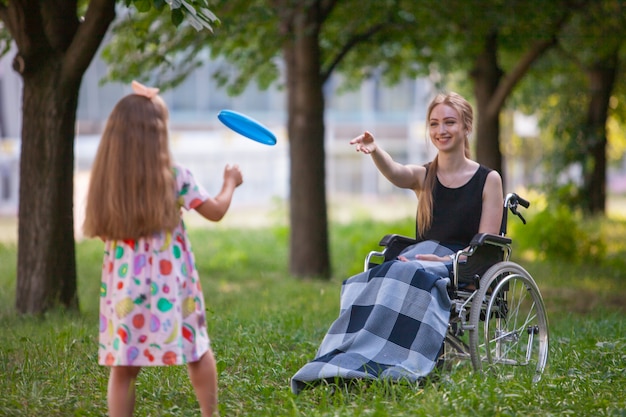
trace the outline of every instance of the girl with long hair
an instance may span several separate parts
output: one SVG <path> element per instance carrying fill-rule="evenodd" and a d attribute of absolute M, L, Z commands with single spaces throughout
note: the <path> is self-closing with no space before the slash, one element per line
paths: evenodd
<path fill-rule="evenodd" d="M 105 245 L 100 296 L 99 364 L 110 368 L 107 398 L 110 417 L 132 416 L 135 402 L 135 381 L 143 366 L 187 365 L 189 376 L 197 397 L 203 417 L 217 416 L 217 373 L 206 325 L 205 303 L 191 245 L 181 215 L 182 209 L 195 210 L 208 220 L 219 221 L 228 211 L 235 189 L 244 181 L 237 165 L 224 167 L 222 190 L 212 198 L 187 169 L 173 161 L 169 150 L 168 109 L 157 90 L 133 82 L 134 93 L 123 97 L 112 110 L 101 139 L 91 173 L 83 228 L 86 236 L 102 238 Z"/>

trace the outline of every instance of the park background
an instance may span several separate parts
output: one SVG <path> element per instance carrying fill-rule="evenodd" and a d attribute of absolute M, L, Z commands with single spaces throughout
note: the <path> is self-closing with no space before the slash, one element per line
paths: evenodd
<path fill-rule="evenodd" d="M 182 84 L 161 93 L 170 110 L 171 149 L 176 160 L 189 167 L 209 191 L 216 193 L 221 185 L 222 168 L 227 163 L 238 163 L 244 171 L 246 183 L 234 196 L 231 215 L 224 222 L 235 225 L 263 225 L 277 203 L 289 197 L 288 141 L 286 130 L 286 113 L 285 92 L 275 87 L 263 91 L 251 84 L 241 95 L 232 96 L 210 76 L 223 62 L 210 60 L 207 55 L 203 66 L 192 72 Z M 326 182 L 328 197 L 335 210 L 336 220 L 349 220 L 351 211 L 368 211 L 374 219 L 390 219 L 413 215 L 416 202 L 414 193 L 394 187 L 380 175 L 368 158 L 364 158 L 348 144 L 349 140 L 366 130 L 373 132 L 384 147 L 398 160 L 419 163 L 429 161 L 434 155 L 434 148 L 427 139 L 425 122 L 426 106 L 438 88 L 428 77 L 401 80 L 398 85 L 388 86 L 379 76 L 366 80 L 356 91 L 336 92 L 342 81 L 341 76 L 334 76 L 327 87 L 326 131 L 327 171 Z M 130 85 L 117 82 L 101 83 L 107 72 L 107 65 L 98 55 L 86 73 L 81 90 L 77 116 L 75 148 L 75 235 L 80 239 L 86 189 L 91 165 L 108 115 L 119 98 L 131 92 Z M 21 115 L 21 78 L 11 68 L 11 52 L 0 60 L 0 221 L 0 241 L 16 241 L 17 225 Z M 540 149 L 530 161 L 523 153 L 512 151 L 505 153 L 506 179 L 505 192 L 519 192 L 542 185 L 543 167 L 535 165 L 542 157 Z M 217 115 L 221 109 L 231 109 L 249 115 L 269 127 L 278 138 L 277 146 L 269 147 L 249 140 L 228 129 L 218 121 Z M 504 144 L 514 136 L 522 142 L 522 147 L 537 147 L 540 134 L 537 117 L 512 108 L 503 114 L 507 128 L 501 133 Z M 612 156 L 613 163 L 608 167 L 607 188 L 609 193 L 607 212 L 619 216 L 626 216 L 626 206 L 623 202 L 626 191 L 626 160 L 621 152 Z"/>
<path fill-rule="evenodd" d="M 392 187 L 376 172 L 369 159 L 355 153 L 346 142 L 364 129 L 372 130 L 400 160 L 427 161 L 430 155 L 423 122 L 427 100 L 442 83 L 436 78 L 406 78 L 393 88 L 375 74 L 354 92 L 334 94 L 347 81 L 336 75 L 325 85 L 327 173 L 333 273 L 330 280 L 297 279 L 287 271 L 288 225 L 288 174 L 285 93 L 271 88 L 264 92 L 250 86 L 240 97 L 229 97 L 209 76 L 211 66 L 223 63 L 210 61 L 176 89 L 162 92 L 172 112 L 172 148 L 176 157 L 193 169 L 211 192 L 218 187 L 223 162 L 240 162 L 247 180 L 233 201 L 233 212 L 221 223 L 200 228 L 196 217 L 187 216 L 209 305 L 210 332 L 218 358 L 222 415 L 382 416 L 445 415 L 624 415 L 625 362 L 624 287 L 626 232 L 623 216 L 623 160 L 619 147 L 610 149 L 612 160 L 607 181 L 609 196 L 606 216 L 585 218 L 579 210 L 555 205 L 539 188 L 547 174 L 540 130 L 534 118 L 510 105 L 502 113 L 502 143 L 521 142 L 517 154 L 505 146 L 507 191 L 518 191 L 532 201 L 528 227 L 514 226 L 515 256 L 536 277 L 547 304 L 552 335 L 549 367 L 541 383 L 535 387 L 514 373 L 510 379 L 484 378 L 462 364 L 419 387 L 381 384 L 365 385 L 346 392 L 322 388 L 294 397 L 288 390 L 288 379 L 302 364 L 311 359 L 324 332 L 337 313 L 340 280 L 360 270 L 364 254 L 377 246 L 378 238 L 389 231 L 412 235 L 416 197 Z M 114 103 L 131 89 L 126 83 L 98 84 L 106 69 L 98 58 L 92 63 L 82 84 L 76 126 L 75 195 L 79 312 L 52 309 L 41 317 L 17 316 L 13 308 L 16 281 L 16 176 L 19 153 L 21 83 L 5 57 L 1 65 L 2 111 L 2 165 L 0 272 L 1 306 L 0 372 L 2 376 L 0 415 L 29 416 L 104 415 L 107 371 L 95 364 L 97 304 L 101 251 L 100 242 L 81 239 L 79 227 L 82 196 L 99 131 Z M 196 406 L 183 369 L 147 370 L 139 381 L 138 415 L 167 416 L 195 415 Z M 215 118 L 222 107 L 244 112 L 267 124 L 279 136 L 275 148 L 257 144 L 225 130 Z M 457 89 L 472 98 L 463 74 L 457 74 L 443 84 L 449 89 Z M 617 78 L 617 91 L 624 86 L 623 70 Z"/>

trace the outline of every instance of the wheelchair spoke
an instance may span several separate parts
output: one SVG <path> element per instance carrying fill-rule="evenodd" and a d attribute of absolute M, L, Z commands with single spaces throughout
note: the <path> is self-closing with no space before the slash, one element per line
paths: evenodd
<path fill-rule="evenodd" d="M 508 304 L 514 308 L 508 309 L 506 317 L 501 319 L 495 331 L 495 337 L 489 342 L 497 346 L 494 353 L 494 362 L 521 365 L 527 364 L 532 348 L 532 343 L 521 344 L 524 332 L 536 315 L 534 311 L 534 302 L 531 302 L 527 311 L 523 311 L 527 302 L 528 295 L 528 288 L 525 284 L 519 285 L 515 284 L 518 277 L 512 276 L 508 294 Z"/>
<path fill-rule="evenodd" d="M 526 313 L 527 314 L 524 322 L 520 325 L 515 324 L 514 328 L 515 327 L 519 329 L 523 328 L 529 323 L 536 318 L 535 302 L 534 301 L 529 293 L 530 289 L 527 285 L 523 285 L 518 288 L 520 293 L 519 295 L 513 294 L 510 298 L 511 302 L 517 300 L 514 310 L 511 314 L 517 322 L 523 304 L 527 299 L 527 297 L 531 297 L 531 304 Z"/>

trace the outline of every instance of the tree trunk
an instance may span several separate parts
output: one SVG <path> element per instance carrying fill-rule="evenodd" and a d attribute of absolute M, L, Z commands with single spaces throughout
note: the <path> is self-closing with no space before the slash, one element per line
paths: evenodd
<path fill-rule="evenodd" d="M 73 85 L 59 82 L 62 64 L 60 59 L 51 58 L 35 73 L 27 73 L 24 77 L 22 145 L 20 168 L 20 192 L 18 258 L 18 277 L 16 295 L 16 307 L 20 313 L 39 313 L 59 304 L 72 309 L 77 309 L 75 248 L 74 244 L 73 195 L 74 154 L 73 147 L 75 119 L 80 81 Z"/>
<path fill-rule="evenodd" d="M 290 273 L 298 277 L 309 277 L 330 278 L 327 208 L 325 187 L 324 108 L 323 82 L 320 72 L 319 21 L 316 8 L 303 7 L 294 12 L 284 48 L 286 65 L 288 112 L 288 127 L 290 162 Z"/>
<path fill-rule="evenodd" d="M 500 107 L 494 108 L 490 104 L 499 84 L 503 73 L 498 64 L 497 57 L 497 36 L 495 33 L 487 37 L 484 50 L 476 59 L 471 75 L 474 82 L 474 89 L 476 101 L 477 113 L 476 142 L 476 160 L 480 163 L 503 174 L 502 165 L 502 156 L 499 143 L 500 123 Z"/>
<path fill-rule="evenodd" d="M 477 111 L 478 115 L 476 147 L 477 161 L 486 166 L 496 170 L 501 174 L 506 190 L 506 177 L 500 145 L 500 114 L 507 98 L 534 62 L 555 44 L 555 37 L 549 37 L 539 40 L 528 47 L 519 58 L 514 66 L 505 74 L 498 64 L 498 32 L 491 32 L 485 39 L 483 52 L 477 56 L 473 69 L 470 74 L 474 81 L 475 96 L 477 101 Z M 564 19 L 559 20 L 552 30 L 557 31 Z"/>
<path fill-rule="evenodd" d="M 471 75 L 474 81 L 474 93 L 476 97 L 477 116 L 476 137 L 476 160 L 482 164 L 490 168 L 502 173 L 502 154 L 500 150 L 500 111 L 491 111 L 490 106 L 491 100 L 497 89 L 503 72 L 498 65 L 497 50 L 497 35 L 493 32 L 485 41 L 485 49 L 476 59 Z"/>
<path fill-rule="evenodd" d="M 23 114 L 21 138 L 16 309 L 21 313 L 38 314 L 56 306 L 78 309 L 73 211 L 74 137 L 78 95 L 82 78 L 115 16 L 115 0 L 91 0 L 82 19 L 77 18 L 78 6 L 77 1 L 51 2 L 22 2 L 12 1 L 0 6 L 0 18 L 14 40 L 18 51 L 12 66 L 23 78 L 22 110 Z"/>
<path fill-rule="evenodd" d="M 610 57 L 593 65 L 587 72 L 590 91 L 590 98 L 587 116 L 587 138 L 588 157 L 584 169 L 584 187 L 587 197 L 587 209 L 590 214 L 604 214 L 606 209 L 606 185 L 607 145 L 606 125 L 608 116 L 609 103 L 616 77 L 618 64 L 618 54 L 617 49 Z"/>

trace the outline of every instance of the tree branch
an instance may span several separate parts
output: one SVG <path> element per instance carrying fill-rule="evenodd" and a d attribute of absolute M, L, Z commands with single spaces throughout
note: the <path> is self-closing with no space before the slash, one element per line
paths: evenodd
<path fill-rule="evenodd" d="M 532 45 L 528 51 L 524 54 L 515 67 L 504 76 L 498 85 L 496 90 L 492 97 L 486 110 L 489 115 L 494 116 L 498 114 L 504 103 L 514 88 L 527 72 L 533 63 L 552 47 L 558 44 L 557 34 L 565 24 L 572 13 L 572 9 L 566 7 L 564 12 L 554 24 L 551 32 L 551 38 L 539 41 Z M 582 6 L 575 2 L 577 7 Z"/>
<path fill-rule="evenodd" d="M 80 24 L 65 56 L 63 72 L 65 78 L 70 79 L 81 78 L 87 69 L 101 44 L 111 23 L 115 18 L 116 14 L 115 9 L 115 0 L 92 0 L 89 5 L 83 21 Z"/>
<path fill-rule="evenodd" d="M 321 77 L 324 84 L 332 74 L 334 70 L 348 53 L 358 44 L 366 41 L 385 28 L 388 24 L 388 22 L 382 22 L 371 27 L 367 30 L 356 34 L 347 41 L 326 69 L 322 71 Z"/>
<path fill-rule="evenodd" d="M 339 0 L 321 0 L 319 1 L 320 11 L 320 22 L 324 22 L 337 4 Z"/>
<path fill-rule="evenodd" d="M 22 74 L 30 68 L 37 66 L 32 62 L 42 59 L 45 52 L 49 48 L 43 27 L 41 9 L 31 1 L 16 0 L 8 2 L 6 6 L 3 5 L 0 9 L 0 17 L 4 23 L 16 45 L 18 51 L 13 63 L 13 67 L 18 73 Z"/>
<path fill-rule="evenodd" d="M 505 101 L 515 86 L 523 77 L 533 63 L 551 47 L 557 43 L 556 38 L 551 39 L 538 42 L 533 45 L 518 62 L 516 66 L 503 77 L 490 101 L 487 111 L 488 114 L 493 115 L 498 114 Z"/>

